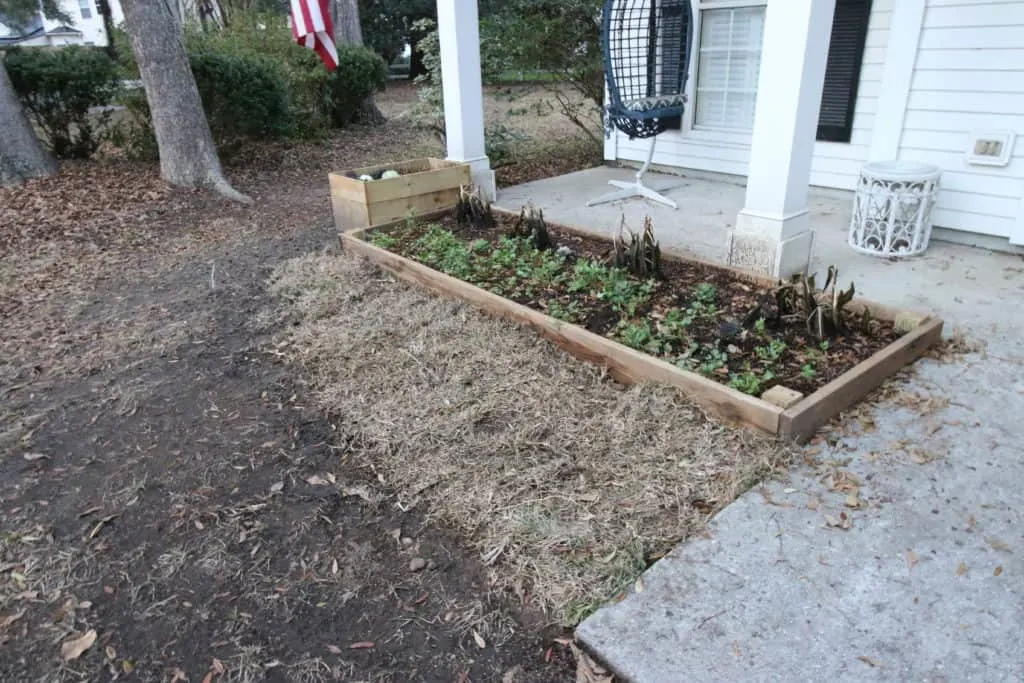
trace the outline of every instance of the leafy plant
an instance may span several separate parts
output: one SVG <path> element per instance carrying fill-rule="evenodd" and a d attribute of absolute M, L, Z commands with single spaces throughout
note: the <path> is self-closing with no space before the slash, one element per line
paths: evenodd
<path fill-rule="evenodd" d="M 704 346 L 697 349 L 697 355 L 699 358 L 697 365 L 698 370 L 705 375 L 715 374 L 728 363 L 728 354 L 727 352 L 712 346 Z"/>
<path fill-rule="evenodd" d="M 729 386 L 742 392 L 752 395 L 759 395 L 762 390 L 763 383 L 774 378 L 774 373 L 769 370 L 765 372 L 760 376 L 749 370 L 747 370 L 742 373 L 734 373 L 730 375 Z"/>
<path fill-rule="evenodd" d="M 569 322 L 574 322 L 579 319 L 580 311 L 580 303 L 573 301 L 567 304 L 563 304 L 559 299 L 553 299 L 548 302 L 548 314 L 555 318 Z"/>
<path fill-rule="evenodd" d="M 494 229 L 495 221 L 490 203 L 483 195 L 480 187 L 467 188 L 461 185 L 456 207 L 456 217 L 458 225 L 471 225 L 479 229 Z"/>
<path fill-rule="evenodd" d="M 645 278 L 652 277 L 659 278 L 663 277 L 661 267 L 661 253 L 659 244 L 654 238 L 652 222 L 649 216 L 645 216 L 643 234 L 639 236 L 625 228 L 625 221 L 623 217 L 618 234 L 614 237 L 611 258 L 611 266 L 624 268 L 638 277 Z M 628 234 L 628 240 L 623 237 L 624 233 Z"/>
<path fill-rule="evenodd" d="M 778 339 L 773 339 L 766 345 L 756 347 L 755 352 L 758 358 L 764 361 L 773 363 L 779 360 L 787 348 L 786 342 Z"/>
<path fill-rule="evenodd" d="M 581 260 L 576 262 L 574 269 L 573 276 L 568 286 L 569 292 L 589 291 L 601 285 L 609 276 L 609 269 L 604 265 L 592 260 Z"/>
<path fill-rule="evenodd" d="M 709 305 L 713 305 L 716 303 L 717 295 L 717 289 L 715 285 L 711 283 L 700 283 L 695 288 L 694 293 L 696 301 L 702 304 Z"/>
<path fill-rule="evenodd" d="M 627 278 L 621 269 L 610 269 L 609 278 L 605 281 L 603 289 L 597 294 L 598 298 L 609 302 L 613 309 L 630 317 L 635 316 L 640 307 L 648 301 L 653 290 L 653 283 L 649 281 L 638 283 Z"/>
<path fill-rule="evenodd" d="M 542 250 L 549 249 L 552 245 L 546 222 L 543 217 L 543 212 L 530 205 L 522 208 L 521 213 L 515 222 L 510 232 L 510 236 L 528 239 L 535 249 Z"/>
<path fill-rule="evenodd" d="M 798 273 L 793 276 L 788 283 L 782 283 L 776 288 L 774 293 L 780 318 L 785 321 L 798 322 L 804 324 L 811 335 L 820 340 L 844 332 L 847 327 L 847 315 L 845 309 L 854 296 L 855 288 L 852 282 L 847 290 L 837 290 L 838 272 L 836 266 L 829 266 L 825 282 L 820 291 L 816 289 L 815 274 Z"/>
<path fill-rule="evenodd" d="M 398 240 L 392 236 L 382 232 L 376 232 L 371 235 L 371 241 L 374 245 L 383 249 L 390 249 L 398 243 Z"/>
<path fill-rule="evenodd" d="M 655 350 L 658 346 L 655 335 L 650 326 L 647 320 L 637 323 L 630 323 L 621 327 L 617 334 L 624 343 L 632 348 L 643 351 L 651 350 Z"/>
<path fill-rule="evenodd" d="M 817 376 L 817 371 L 814 365 L 810 363 L 806 363 L 801 368 L 801 376 L 808 380 L 812 379 Z"/>

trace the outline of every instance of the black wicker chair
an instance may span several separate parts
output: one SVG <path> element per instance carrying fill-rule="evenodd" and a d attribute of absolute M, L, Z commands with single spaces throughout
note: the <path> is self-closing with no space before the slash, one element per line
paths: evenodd
<path fill-rule="evenodd" d="M 605 0 L 602 17 L 602 37 L 608 96 L 606 111 L 606 135 L 617 129 L 632 139 L 651 139 L 647 160 L 637 173 L 635 182 L 609 181 L 620 190 L 590 201 L 588 205 L 640 196 L 677 208 L 674 202 L 643 184 L 643 176 L 650 166 L 657 136 L 668 128 L 671 121 L 683 115 L 686 102 L 686 89 L 693 39 L 693 18 L 690 0 Z"/>

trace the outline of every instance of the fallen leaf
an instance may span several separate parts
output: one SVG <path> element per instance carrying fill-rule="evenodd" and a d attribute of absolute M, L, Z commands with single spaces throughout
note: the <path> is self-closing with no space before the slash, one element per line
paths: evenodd
<path fill-rule="evenodd" d="M 64 661 L 71 661 L 78 658 L 96 642 L 97 634 L 95 630 L 91 629 L 79 637 L 65 642 L 61 647 L 61 655 Z"/>
<path fill-rule="evenodd" d="M 22 611 L 0 618 L 0 629 L 5 628 L 9 626 L 19 619 L 26 613 L 23 609 Z"/>
<path fill-rule="evenodd" d="M 816 510 L 820 508 L 821 503 L 820 499 L 816 496 L 809 496 L 807 504 L 807 509 L 812 510 Z"/>
<path fill-rule="evenodd" d="M 858 656 L 858 659 L 872 667 L 877 667 L 881 665 L 870 657 L 866 656 Z"/>
<path fill-rule="evenodd" d="M 221 661 L 217 658 L 213 658 L 211 665 L 211 670 L 218 675 L 223 675 L 226 671 L 225 667 Z"/>
<path fill-rule="evenodd" d="M 482 636 L 474 629 L 472 632 L 473 638 L 477 646 L 481 649 L 486 648 L 486 642 Z"/>
<path fill-rule="evenodd" d="M 994 576 L 1000 576 L 1004 568 L 1000 565 L 995 568 L 993 572 Z"/>
<path fill-rule="evenodd" d="M 281 492 L 284 487 L 284 481 L 280 481 L 275 483 L 270 486 L 270 492 L 273 493 Z"/>
<path fill-rule="evenodd" d="M 919 559 L 917 554 L 911 550 L 907 550 L 905 555 L 908 567 L 908 570 L 912 570 L 914 566 L 918 563 Z"/>
<path fill-rule="evenodd" d="M 994 549 L 1002 551 L 1010 552 L 1009 545 L 1002 541 L 996 538 L 992 537 L 985 537 L 985 541 Z"/>
<path fill-rule="evenodd" d="M 644 591 L 644 583 L 642 577 L 637 579 L 634 586 L 635 592 L 640 593 Z"/>
<path fill-rule="evenodd" d="M 201 682 L 202 683 L 212 683 L 213 677 L 213 672 L 209 670 L 204 676 Z"/>
<path fill-rule="evenodd" d="M 311 485 L 317 486 L 318 485 L 326 485 L 330 482 L 318 475 L 312 475 L 306 479 L 306 482 Z"/>
<path fill-rule="evenodd" d="M 956 574 L 958 576 L 962 576 L 968 573 L 968 567 L 964 562 L 960 562 L 957 567 Z"/>
<path fill-rule="evenodd" d="M 133 672 L 134 668 L 134 663 L 129 660 L 123 660 L 121 664 L 122 664 L 121 668 L 125 673 L 129 674 Z"/>
<path fill-rule="evenodd" d="M 78 514 L 78 517 L 81 518 L 100 512 L 103 508 L 100 506 L 94 506 Z"/>
<path fill-rule="evenodd" d="M 327 650 L 334 654 L 339 654 L 342 652 L 341 648 L 333 644 L 329 644 L 325 646 Z"/>
<path fill-rule="evenodd" d="M 106 657 L 110 660 L 115 660 L 117 656 L 116 648 L 108 645 L 105 649 L 105 653 Z"/>
<path fill-rule="evenodd" d="M 368 641 L 362 641 L 351 644 L 348 649 L 371 649 L 375 647 L 375 643 Z"/>
<path fill-rule="evenodd" d="M 852 526 L 852 522 L 845 512 L 841 512 L 839 518 L 829 515 L 825 515 L 826 526 L 845 530 L 849 530 Z"/>
<path fill-rule="evenodd" d="M 845 505 L 850 508 L 856 508 L 860 507 L 861 503 L 857 492 L 853 492 L 848 494 L 845 501 Z"/>
<path fill-rule="evenodd" d="M 49 456 L 45 454 L 41 453 L 24 453 L 23 457 L 26 461 L 30 461 L 30 462 L 48 458 Z"/>
<path fill-rule="evenodd" d="M 179 668 L 175 667 L 172 671 L 172 677 L 168 683 L 179 683 L 183 682 L 188 681 L 188 678 L 184 671 Z"/>

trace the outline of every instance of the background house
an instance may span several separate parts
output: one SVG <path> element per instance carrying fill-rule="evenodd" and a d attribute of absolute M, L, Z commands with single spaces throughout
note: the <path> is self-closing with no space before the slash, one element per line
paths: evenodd
<path fill-rule="evenodd" d="M 927 162 L 944 170 L 933 220 L 942 237 L 999 249 L 1024 244 L 1024 152 L 1014 138 L 1024 134 L 1024 0 L 836 0 L 825 80 L 810 171 L 811 186 L 854 190 L 862 164 L 893 159 Z M 757 98 L 773 96 L 779 73 L 762 74 L 767 4 L 789 0 L 694 0 L 695 40 L 687 112 L 673 129 L 659 136 L 653 162 L 664 167 L 730 175 L 741 181 L 748 175 Z M 649 143 L 617 133 L 606 142 L 605 159 L 638 162 L 646 158 Z M 801 64 L 792 64 L 792 74 L 799 75 Z"/>
<path fill-rule="evenodd" d="M 48 19 L 40 13 L 26 25 L 19 26 L 9 19 L 0 14 L 0 47 L 9 46 L 39 47 L 71 45 L 89 45 L 104 46 L 109 43 L 102 17 L 94 0 L 61 0 L 60 4 L 66 14 L 72 18 L 71 24 Z M 123 22 L 123 13 L 118 0 L 109 0 L 113 20 L 115 25 Z"/>

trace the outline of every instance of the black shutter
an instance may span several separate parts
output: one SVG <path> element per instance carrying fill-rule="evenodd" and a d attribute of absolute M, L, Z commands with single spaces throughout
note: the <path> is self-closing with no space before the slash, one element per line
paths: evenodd
<path fill-rule="evenodd" d="M 662 46 L 681 45 L 684 50 L 689 50 L 692 46 L 687 45 L 689 12 L 685 11 L 680 2 L 661 4 L 651 12 L 652 19 L 656 11 L 660 11 L 660 21 L 652 26 L 651 37 L 651 46 L 657 45 L 659 31 Z M 658 59 L 661 66 L 660 88 L 659 93 L 674 93 L 678 91 L 680 80 L 684 75 L 680 73 L 681 66 L 677 61 L 671 63 L 663 59 Z M 682 129 L 682 116 L 665 118 L 661 120 L 667 129 Z M 677 54 L 674 47 L 666 50 L 668 54 Z"/>
<path fill-rule="evenodd" d="M 840 142 L 850 142 L 858 86 L 871 9 L 871 0 L 836 0 L 835 10 L 817 133 L 817 140 Z"/>

